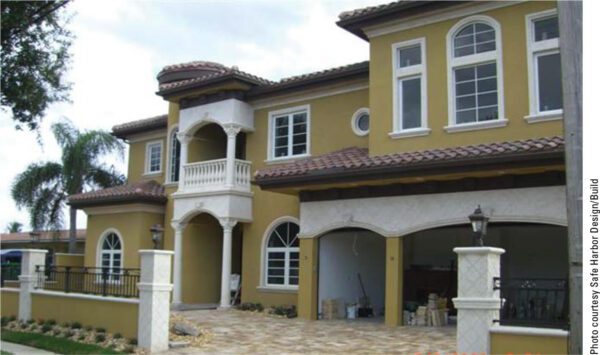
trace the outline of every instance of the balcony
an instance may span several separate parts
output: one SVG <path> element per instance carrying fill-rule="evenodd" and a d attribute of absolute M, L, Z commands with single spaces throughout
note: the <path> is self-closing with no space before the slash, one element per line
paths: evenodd
<path fill-rule="evenodd" d="M 227 177 L 227 158 L 191 163 L 183 165 L 183 174 L 180 185 L 180 191 L 185 192 L 201 192 L 218 191 L 228 189 L 250 192 L 251 166 L 251 162 L 238 159 L 234 159 L 234 165 L 232 182 L 228 184 Z"/>

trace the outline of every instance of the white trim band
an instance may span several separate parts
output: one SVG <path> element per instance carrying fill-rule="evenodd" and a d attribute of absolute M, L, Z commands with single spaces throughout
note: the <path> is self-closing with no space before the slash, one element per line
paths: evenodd
<path fill-rule="evenodd" d="M 489 310 L 495 310 L 501 308 L 501 299 L 497 298 L 488 298 L 466 297 L 460 297 L 458 298 L 453 298 L 452 301 L 456 309 L 460 310 L 463 309 Z"/>
<path fill-rule="evenodd" d="M 523 335 L 534 336 L 541 336 L 564 337 L 568 337 L 569 332 L 565 330 L 557 329 L 539 328 L 529 327 L 507 326 L 495 325 L 490 328 L 490 333 L 505 334 Z"/>
<path fill-rule="evenodd" d="M 79 299 L 96 300 L 122 303 L 139 304 L 139 299 L 117 297 L 111 296 L 102 296 L 82 294 L 72 293 L 66 293 L 53 291 L 41 290 L 35 290 L 30 292 L 33 294 L 43 295 L 57 297 L 75 298 Z"/>

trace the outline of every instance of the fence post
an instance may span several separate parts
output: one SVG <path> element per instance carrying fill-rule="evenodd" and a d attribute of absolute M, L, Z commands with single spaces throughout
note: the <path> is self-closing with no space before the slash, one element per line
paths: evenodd
<path fill-rule="evenodd" d="M 500 255 L 504 253 L 505 249 L 490 247 L 462 247 L 453 249 L 458 255 L 458 297 L 452 300 L 458 313 L 457 324 L 457 353 L 490 353 L 490 328 L 493 324 L 493 320 L 498 319 L 501 302 L 499 290 L 494 290 L 493 279 L 500 276 Z"/>
<path fill-rule="evenodd" d="M 138 338 L 138 345 L 143 348 L 151 352 L 158 352 L 167 350 L 169 346 L 169 326 L 170 304 L 170 292 L 174 289 L 170 279 L 171 275 L 171 258 L 174 253 L 172 251 L 156 250 L 140 250 L 141 262 L 141 270 L 140 281 L 138 285 L 139 293 Z"/>
<path fill-rule="evenodd" d="M 36 273 L 36 265 L 45 265 L 45 255 L 48 250 L 32 249 L 21 249 L 22 256 L 21 261 L 21 273 L 19 276 L 20 285 L 18 318 L 22 321 L 26 321 L 32 318 L 31 291 L 34 290 L 38 281 Z"/>

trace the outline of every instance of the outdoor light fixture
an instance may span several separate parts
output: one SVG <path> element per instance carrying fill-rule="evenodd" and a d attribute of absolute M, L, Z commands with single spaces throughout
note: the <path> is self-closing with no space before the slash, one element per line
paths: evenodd
<path fill-rule="evenodd" d="M 154 244 L 154 249 L 160 249 L 160 245 L 163 237 L 164 229 L 160 224 L 154 224 L 150 229 L 150 231 L 152 235 L 152 240 Z"/>
<path fill-rule="evenodd" d="M 487 230 L 487 225 L 489 218 L 483 214 L 481 209 L 480 204 L 470 216 L 469 214 L 469 219 L 471 223 L 474 234 L 474 246 L 483 246 L 483 238 L 486 234 Z"/>

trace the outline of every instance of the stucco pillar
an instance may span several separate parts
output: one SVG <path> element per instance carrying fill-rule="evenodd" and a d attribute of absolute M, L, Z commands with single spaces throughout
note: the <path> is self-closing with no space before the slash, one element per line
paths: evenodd
<path fill-rule="evenodd" d="M 38 276 L 36 273 L 36 266 L 40 265 L 42 271 L 45 264 L 45 257 L 48 250 L 34 249 L 21 249 L 22 256 L 21 263 L 21 273 L 19 276 L 20 286 L 19 301 L 18 316 L 19 320 L 24 321 L 32 319 L 31 309 L 32 309 L 31 293 L 37 285 L 38 281 Z"/>
<path fill-rule="evenodd" d="M 170 276 L 172 251 L 156 250 L 140 250 L 139 252 L 141 259 L 141 269 L 140 282 L 138 283 L 139 295 L 138 328 L 138 343 L 140 347 L 151 352 L 158 352 L 168 350 L 169 346 L 169 320 L 170 310 L 169 303 L 170 293 L 173 287 L 170 281 Z"/>
<path fill-rule="evenodd" d="M 177 135 L 177 139 L 178 139 L 181 145 L 180 157 L 179 188 L 180 191 L 184 189 L 185 182 L 184 179 L 185 178 L 184 173 L 184 165 L 188 163 L 188 150 L 189 144 L 193 138 L 193 136 L 180 131 Z"/>
<path fill-rule="evenodd" d="M 386 273 L 385 296 L 385 324 L 388 326 L 398 326 L 403 325 L 403 276 L 404 272 L 403 257 L 403 238 L 397 237 L 386 238 Z"/>
<path fill-rule="evenodd" d="M 504 253 L 505 249 L 490 247 L 462 247 L 453 249 L 458 255 L 458 297 L 453 299 L 454 305 L 458 312 L 457 325 L 457 353 L 490 353 L 490 328 L 493 324 L 493 320 L 499 318 L 499 312 L 501 305 L 499 290 L 494 290 L 492 278 L 500 276 L 500 255 Z"/>
<path fill-rule="evenodd" d="M 318 239 L 314 238 L 300 238 L 300 245 L 299 279 L 298 302 L 298 317 L 309 320 L 316 320 L 318 307 Z"/>
<path fill-rule="evenodd" d="M 231 266 L 232 258 L 232 234 L 234 226 L 237 224 L 237 221 L 232 219 L 221 219 L 220 222 L 223 228 L 223 240 L 222 263 L 221 291 L 220 308 L 222 309 L 226 309 L 230 307 L 230 297 L 231 299 L 230 290 Z"/>
<path fill-rule="evenodd" d="M 236 137 L 240 130 L 239 126 L 230 124 L 224 126 L 224 130 L 227 135 L 226 175 L 226 186 L 230 187 L 234 186 L 235 160 L 236 144 Z"/>
<path fill-rule="evenodd" d="M 172 222 L 172 227 L 175 231 L 174 240 L 174 256 L 173 275 L 174 287 L 173 291 L 172 302 L 174 306 L 180 305 L 182 302 L 182 246 L 183 232 L 185 228 L 185 225 L 177 222 Z"/>

